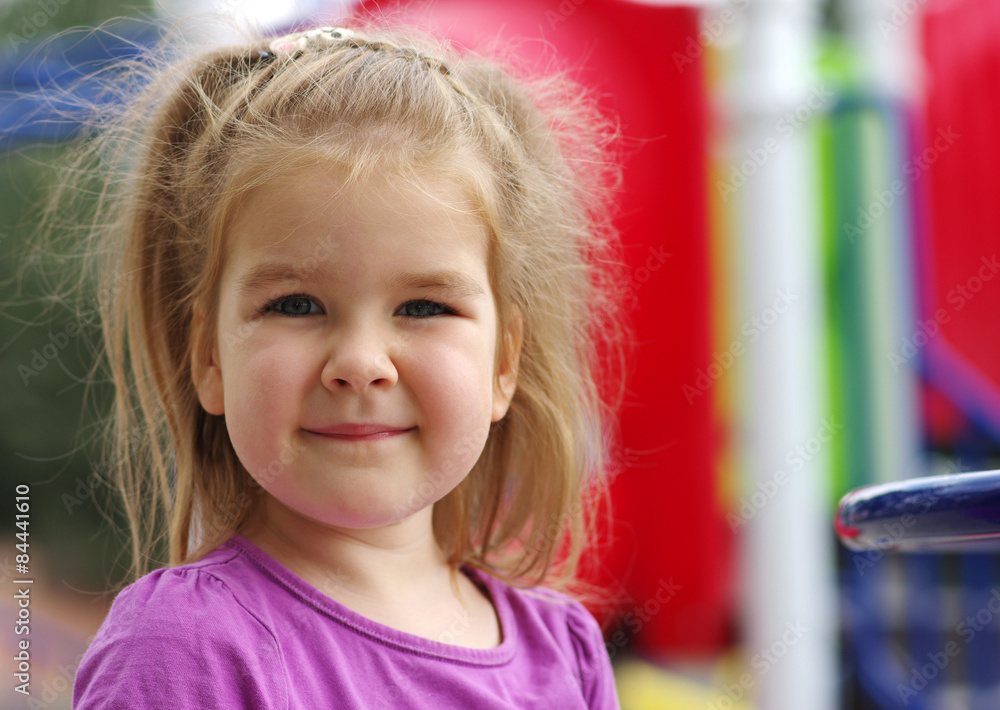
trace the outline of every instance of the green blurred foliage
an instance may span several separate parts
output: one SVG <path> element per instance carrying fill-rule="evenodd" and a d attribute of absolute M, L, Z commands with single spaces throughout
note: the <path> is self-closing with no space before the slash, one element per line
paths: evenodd
<path fill-rule="evenodd" d="M 119 516 L 113 523 L 104 516 L 115 506 L 95 441 L 103 423 L 94 416 L 95 404 L 108 401 L 109 389 L 105 383 L 87 384 L 94 360 L 95 327 L 80 329 L 79 310 L 72 302 L 53 297 L 52 281 L 58 269 L 56 263 L 25 269 L 37 243 L 40 216 L 67 149 L 59 145 L 18 145 L 0 155 L 0 483 L 4 540 L 0 562 L 14 561 L 14 487 L 22 482 L 31 485 L 30 536 L 31 576 L 43 575 L 69 589 L 102 591 L 110 580 L 121 580 L 124 543 Z M 45 53 L 45 40 L 72 27 L 93 27 L 115 17 L 151 18 L 153 6 L 102 0 L 24 0 L 0 2 L 0 60 L 16 64 L 35 52 Z M 90 401 L 84 406 L 84 391 Z"/>
<path fill-rule="evenodd" d="M 138 2 L 126 3 L 114 0 L 0 0 L 0 52 L 12 50 L 23 53 L 28 45 L 72 27 L 93 27 L 115 17 L 135 18 L 140 17 L 148 18 L 153 16 L 154 2 Z"/>

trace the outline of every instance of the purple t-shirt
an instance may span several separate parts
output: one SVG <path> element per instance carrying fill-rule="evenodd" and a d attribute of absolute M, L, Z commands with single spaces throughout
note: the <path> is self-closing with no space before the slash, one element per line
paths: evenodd
<path fill-rule="evenodd" d="M 196 563 L 154 571 L 122 591 L 80 665 L 75 682 L 73 707 L 77 710 L 169 710 L 250 709 L 314 710 L 359 708 L 488 710 L 495 708 L 618 709 L 611 666 L 597 623 L 581 605 L 558 593 L 544 590 L 522 591 L 470 568 L 466 572 L 494 601 L 502 631 L 502 643 L 493 649 L 472 649 L 434 641 L 373 622 L 328 597 L 238 534 Z"/>

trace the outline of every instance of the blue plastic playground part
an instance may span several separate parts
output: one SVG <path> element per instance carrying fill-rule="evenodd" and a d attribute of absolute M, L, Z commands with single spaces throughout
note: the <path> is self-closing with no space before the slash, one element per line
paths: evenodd
<path fill-rule="evenodd" d="M 983 551 L 1000 550 L 1000 470 L 917 478 L 859 488 L 843 496 L 837 511 L 835 525 L 842 542 L 852 550 L 952 551 Z"/>

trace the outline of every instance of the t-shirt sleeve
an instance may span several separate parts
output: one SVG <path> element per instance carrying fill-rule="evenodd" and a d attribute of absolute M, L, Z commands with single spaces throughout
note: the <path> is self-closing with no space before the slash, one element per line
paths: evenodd
<path fill-rule="evenodd" d="M 582 605 L 574 604 L 570 607 L 568 619 L 569 629 L 575 645 L 580 669 L 583 694 L 590 710 L 620 710 L 612 667 L 599 625 L 593 617 Z"/>
<path fill-rule="evenodd" d="M 81 663 L 74 685 L 74 710 L 190 710 L 209 708 L 267 710 L 287 708 L 287 681 L 276 642 L 267 627 L 239 602 L 225 583 L 208 572 L 198 569 L 156 571 L 121 592 Z"/>

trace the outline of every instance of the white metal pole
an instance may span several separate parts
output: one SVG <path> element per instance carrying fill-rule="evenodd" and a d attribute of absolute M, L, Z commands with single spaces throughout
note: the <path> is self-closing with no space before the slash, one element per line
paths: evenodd
<path fill-rule="evenodd" d="M 741 264 L 742 332 L 748 335 L 743 373 L 742 448 L 746 453 L 745 495 L 762 504 L 743 528 L 744 635 L 757 704 L 761 710 L 833 710 L 836 704 L 837 618 L 829 493 L 830 440 L 843 424 L 827 417 L 823 290 L 815 142 L 810 133 L 816 118 L 831 107 L 835 97 L 815 73 L 819 23 L 817 0 L 748 0 L 746 7 L 745 50 L 741 58 L 737 110 L 738 164 L 747 177 L 739 192 L 737 225 Z"/>

